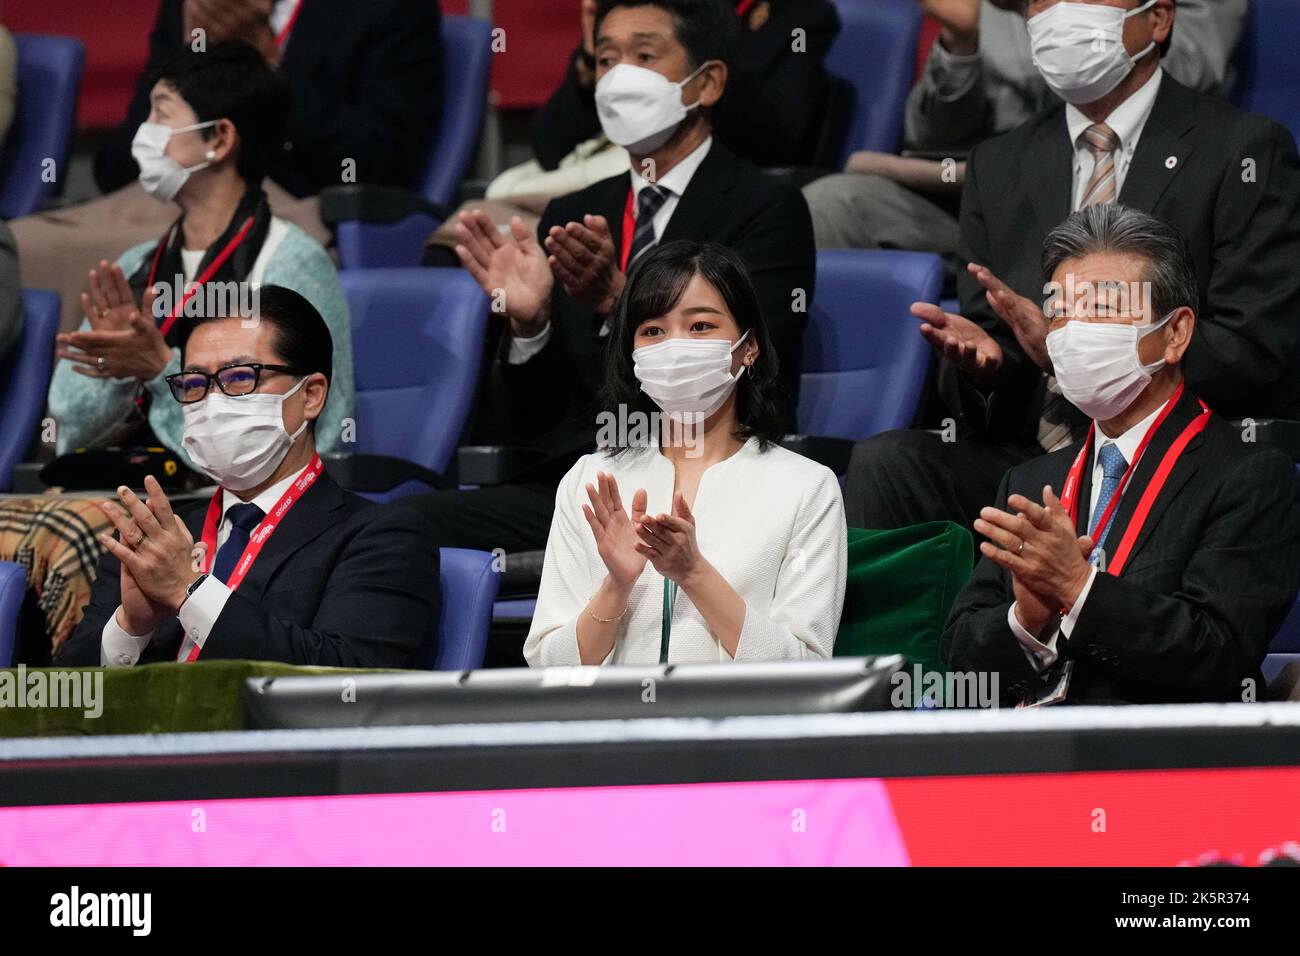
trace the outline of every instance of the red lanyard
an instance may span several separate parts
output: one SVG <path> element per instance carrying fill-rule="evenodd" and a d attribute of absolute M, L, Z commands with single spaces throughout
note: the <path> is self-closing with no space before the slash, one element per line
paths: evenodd
<path fill-rule="evenodd" d="M 634 196 L 635 192 L 630 186 L 624 210 L 621 240 L 621 249 L 620 268 L 622 272 L 626 273 L 635 230 L 634 205 Z"/>
<path fill-rule="evenodd" d="M 304 0 L 297 0 L 291 13 L 288 19 L 275 38 L 276 47 L 282 50 L 286 43 L 304 4 Z"/>
<path fill-rule="evenodd" d="M 226 585 L 232 591 L 237 589 L 261 551 L 265 543 L 274 532 L 286 513 L 314 483 L 324 469 L 322 461 L 318 453 L 294 482 L 288 488 L 250 536 L 249 542 L 232 571 Z M 210 573 L 217 549 L 217 528 L 222 515 L 222 500 L 225 493 L 219 488 L 211 499 L 205 518 L 201 541 L 205 546 L 204 571 Z M 196 643 L 185 660 L 192 662 L 199 656 L 200 648 Z"/>
<path fill-rule="evenodd" d="M 1173 467 L 1192 438 L 1207 426 L 1210 411 L 1198 398 L 1202 411 L 1183 431 L 1166 452 L 1150 482 L 1143 493 L 1112 560 L 1107 563 L 1106 572 L 1116 576 L 1120 574 L 1155 501 L 1166 482 Z M 1183 392 L 1184 384 L 1180 385 L 1145 435 L 1100 518 L 1094 525 L 1096 529 L 1105 529 L 1129 481 L 1151 440 L 1178 402 Z M 1071 466 L 1060 501 L 1077 526 L 1078 504 L 1077 497 L 1085 461 L 1090 460 L 1090 452 L 1095 436 L 1095 421 L 1090 427 L 1087 440 Z"/>
<path fill-rule="evenodd" d="M 754 0 L 741 0 L 737 5 L 737 15 L 743 18 L 753 4 Z"/>
<path fill-rule="evenodd" d="M 185 305 L 193 295 L 215 274 L 247 236 L 254 223 L 254 217 L 250 216 L 235 235 L 203 273 L 185 289 L 180 302 L 176 304 L 171 313 L 165 318 L 160 327 L 161 334 L 165 337 L 181 314 Z M 173 224 L 157 248 L 146 288 L 152 289 L 163 250 L 169 245 L 175 229 Z"/>

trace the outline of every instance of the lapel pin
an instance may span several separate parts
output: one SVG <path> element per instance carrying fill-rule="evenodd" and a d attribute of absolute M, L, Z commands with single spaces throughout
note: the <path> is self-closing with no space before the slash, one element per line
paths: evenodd
<path fill-rule="evenodd" d="M 1171 155 L 1167 158 L 1165 162 L 1166 168 L 1171 170 L 1175 168 L 1177 164 L 1178 160 L 1176 156 Z"/>

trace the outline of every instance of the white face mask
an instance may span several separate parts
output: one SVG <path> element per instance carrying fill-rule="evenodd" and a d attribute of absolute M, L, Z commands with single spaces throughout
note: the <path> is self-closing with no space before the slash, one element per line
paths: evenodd
<path fill-rule="evenodd" d="M 146 192 L 163 202 L 170 202 L 183 186 L 191 174 L 209 166 L 214 154 L 210 150 L 207 155 L 208 161 L 192 167 L 185 167 L 164 153 L 169 140 L 175 134 L 201 129 L 216 125 L 215 120 L 175 129 L 164 124 L 147 122 L 141 124 L 132 141 L 131 152 L 140 168 L 139 181 Z"/>
<path fill-rule="evenodd" d="M 681 89 L 705 67 L 705 63 L 679 83 L 674 83 L 656 71 L 629 64 L 620 63 L 609 70 L 596 84 L 595 101 L 601 126 L 609 140 L 637 155 L 644 155 L 655 150 L 669 139 L 689 110 L 698 107 L 698 101 L 688 107 L 682 103 Z"/>
<path fill-rule="evenodd" d="M 1116 7 L 1092 3 L 1060 2 L 1027 21 L 1033 61 L 1048 86 L 1063 99 L 1072 104 L 1087 104 L 1097 101 L 1115 89 L 1133 69 L 1137 62 L 1154 49 L 1154 41 L 1136 56 L 1129 56 L 1123 41 L 1124 24 L 1127 19 L 1151 8 L 1157 0 L 1148 1 L 1130 12 Z"/>
<path fill-rule="evenodd" d="M 226 489 L 237 492 L 254 487 L 270 476 L 283 460 L 290 447 L 308 426 L 307 420 L 291 435 L 284 429 L 283 406 L 285 400 L 299 390 L 305 382 L 305 377 L 288 391 L 281 394 L 255 392 L 234 398 L 216 390 L 200 401 L 182 405 L 184 422 L 183 449 L 203 472 Z"/>
<path fill-rule="evenodd" d="M 1165 363 L 1163 358 L 1144 367 L 1138 354 L 1138 344 L 1142 338 L 1163 326 L 1174 313 L 1170 312 L 1156 323 L 1140 326 L 1072 320 L 1047 335 L 1046 343 L 1056 379 L 1064 397 L 1092 419 L 1104 421 L 1114 418 L 1126 409 L 1144 390 L 1152 377 Z"/>
<path fill-rule="evenodd" d="M 733 344 L 720 340 L 698 340 L 675 338 L 633 350 L 634 373 L 644 391 L 668 415 L 684 419 L 689 416 L 701 422 L 723 405 L 744 371 L 743 366 L 734 376 L 731 372 L 732 354 L 748 337 L 748 330 Z"/>

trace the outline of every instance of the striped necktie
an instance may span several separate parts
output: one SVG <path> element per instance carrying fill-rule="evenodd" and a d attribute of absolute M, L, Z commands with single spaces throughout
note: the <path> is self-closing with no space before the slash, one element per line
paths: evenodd
<path fill-rule="evenodd" d="M 653 184 L 647 184 L 637 196 L 637 217 L 627 267 L 629 271 L 640 255 L 655 245 L 654 218 L 670 194 L 667 188 Z"/>
<path fill-rule="evenodd" d="M 1121 144 L 1116 133 L 1104 123 L 1097 123 L 1088 127 L 1082 134 L 1081 138 L 1094 157 L 1094 166 L 1080 205 L 1080 209 L 1100 204 L 1112 202 L 1117 198 L 1115 154 Z"/>

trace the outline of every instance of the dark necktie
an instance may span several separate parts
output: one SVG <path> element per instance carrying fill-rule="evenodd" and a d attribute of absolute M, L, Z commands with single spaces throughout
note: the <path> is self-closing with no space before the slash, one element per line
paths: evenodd
<path fill-rule="evenodd" d="M 1105 527 L 1097 535 L 1096 526 L 1116 491 L 1127 468 L 1128 464 L 1118 446 L 1112 443 L 1102 445 L 1097 454 L 1103 470 L 1103 476 L 1096 505 L 1090 518 L 1089 533 L 1093 538 L 1094 548 L 1089 560 L 1096 563 L 1107 534 L 1118 512 L 1118 505 L 1112 512 Z"/>
<path fill-rule="evenodd" d="M 649 184 L 642 189 L 637 198 L 637 217 L 627 267 L 629 272 L 640 255 L 655 245 L 654 218 L 670 194 L 669 190 L 659 185 Z"/>
<path fill-rule="evenodd" d="M 228 538 L 218 551 L 213 567 L 213 575 L 222 582 L 226 583 L 248 544 L 251 534 L 259 525 L 266 514 L 257 505 L 249 503 L 233 505 L 226 512 L 232 526 Z"/>

